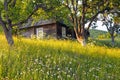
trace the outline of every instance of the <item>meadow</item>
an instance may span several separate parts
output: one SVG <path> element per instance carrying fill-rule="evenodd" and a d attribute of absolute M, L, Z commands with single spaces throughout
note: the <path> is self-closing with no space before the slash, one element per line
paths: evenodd
<path fill-rule="evenodd" d="M 105 46 L 107 45 L 101 46 L 99 46 L 102 45 L 99 40 L 96 44 L 96 41 L 91 42 L 86 46 L 85 47 L 81 46 L 78 42 L 69 40 L 40 40 L 19 38 L 14 38 L 15 41 L 15 45 L 11 47 L 9 47 L 3 35 L 0 35 L 0 80 L 120 80 L 120 47 L 114 47 L 116 48 Z M 115 45 L 120 45 L 119 43 Z M 100 45 L 96 45 L 99 43 Z"/>

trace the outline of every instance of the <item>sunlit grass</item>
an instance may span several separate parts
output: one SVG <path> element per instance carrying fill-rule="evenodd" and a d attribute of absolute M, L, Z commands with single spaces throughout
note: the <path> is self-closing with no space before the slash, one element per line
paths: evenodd
<path fill-rule="evenodd" d="M 119 80 L 120 78 L 120 49 L 118 48 L 111 48 L 104 46 L 96 46 L 92 43 L 89 43 L 86 47 L 82 47 L 79 43 L 75 41 L 65 40 L 39 40 L 19 38 L 20 39 L 15 38 L 15 44 L 13 47 L 9 48 L 5 39 L 3 36 L 4 35 L 0 35 L 0 61 L 0 79 L 7 80 L 54 80 Z"/>

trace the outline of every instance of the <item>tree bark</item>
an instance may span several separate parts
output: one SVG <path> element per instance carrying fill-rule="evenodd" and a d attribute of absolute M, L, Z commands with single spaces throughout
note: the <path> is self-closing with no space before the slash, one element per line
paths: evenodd
<path fill-rule="evenodd" d="M 112 46 L 114 47 L 115 45 L 114 35 L 111 35 Z"/>
<path fill-rule="evenodd" d="M 86 46 L 86 42 L 85 38 L 82 37 L 84 36 L 79 36 L 81 37 L 77 37 L 78 42 L 81 43 L 82 46 Z"/>
<path fill-rule="evenodd" d="M 84 29 L 81 33 L 81 35 L 79 35 L 79 39 L 76 39 L 80 41 L 79 42 L 83 45 L 81 46 L 85 46 L 87 44 L 88 40 L 88 38 L 90 35 L 89 31 L 86 29 Z"/>
<path fill-rule="evenodd" d="M 3 23 L 2 27 L 4 31 L 5 35 L 6 38 L 9 45 L 11 46 L 15 43 L 14 42 L 12 35 L 12 30 L 7 29 L 6 25 L 4 24 Z"/>

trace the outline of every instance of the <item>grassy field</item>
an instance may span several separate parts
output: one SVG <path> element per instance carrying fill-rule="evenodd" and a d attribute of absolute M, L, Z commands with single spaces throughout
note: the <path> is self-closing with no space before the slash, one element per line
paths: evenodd
<path fill-rule="evenodd" d="M 103 35 L 107 33 L 106 31 L 98 30 L 94 29 L 90 29 L 90 36 L 93 38 L 98 38 L 99 35 Z"/>
<path fill-rule="evenodd" d="M 120 48 L 118 47 L 114 48 L 105 46 L 97 46 L 98 43 L 97 42 L 95 46 L 94 43 L 96 42 L 90 43 L 85 47 L 82 47 L 80 44 L 75 41 L 63 40 L 34 40 L 19 38 L 20 39 L 15 38 L 15 44 L 14 46 L 10 48 L 7 44 L 5 39 L 2 34 L 1 36 L 0 34 L 0 80 L 120 80 Z M 101 42 L 99 41 L 98 41 L 99 43 Z"/>

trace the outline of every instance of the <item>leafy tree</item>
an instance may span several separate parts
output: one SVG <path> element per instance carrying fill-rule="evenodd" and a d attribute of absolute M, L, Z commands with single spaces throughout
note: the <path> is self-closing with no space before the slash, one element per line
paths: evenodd
<path fill-rule="evenodd" d="M 113 19 L 113 18 L 112 14 L 108 14 L 110 15 L 104 16 L 103 23 L 103 25 L 105 25 L 108 31 L 108 32 L 110 35 L 113 47 L 115 44 L 115 40 L 114 39 L 116 35 L 117 30 L 119 26 Z"/>
<path fill-rule="evenodd" d="M 26 22 L 30 17 L 34 17 L 34 18 L 36 17 L 32 15 L 34 15 L 39 16 L 36 14 L 40 13 L 39 14 L 42 12 L 43 12 L 45 11 L 40 11 L 40 9 L 47 11 L 51 9 L 51 8 L 48 4 L 47 6 L 47 1 L 48 1 L 50 0 L 43 1 L 45 0 L 1 0 L 0 3 L 0 24 L 2 27 L 4 31 L 7 41 L 9 45 L 13 45 L 14 43 L 13 36 L 12 38 L 12 33 L 13 27 L 20 27 L 18 26 Z"/>
<path fill-rule="evenodd" d="M 119 0 L 110 0 L 109 3 L 108 8 L 110 9 L 107 10 L 103 13 L 102 13 L 100 18 L 103 23 L 103 25 L 105 25 L 108 31 L 108 32 L 110 35 L 113 47 L 115 44 L 115 40 L 114 39 L 116 35 L 117 32 L 118 34 L 118 30 L 120 25 L 119 26 L 120 22 L 119 23 L 120 19 L 120 4 Z"/>
<path fill-rule="evenodd" d="M 65 8 L 69 10 L 69 14 L 68 15 L 69 17 L 75 32 L 78 42 L 79 42 L 83 45 L 85 45 L 88 38 L 90 34 L 89 33 L 89 28 L 90 28 L 92 23 L 97 20 L 97 16 L 101 13 L 103 13 L 110 8 L 106 7 L 109 5 L 109 1 L 107 0 L 101 0 L 103 1 L 99 0 L 61 0 L 61 2 Z M 86 23 L 89 23 L 88 26 L 89 27 L 85 27 L 85 25 Z"/>

